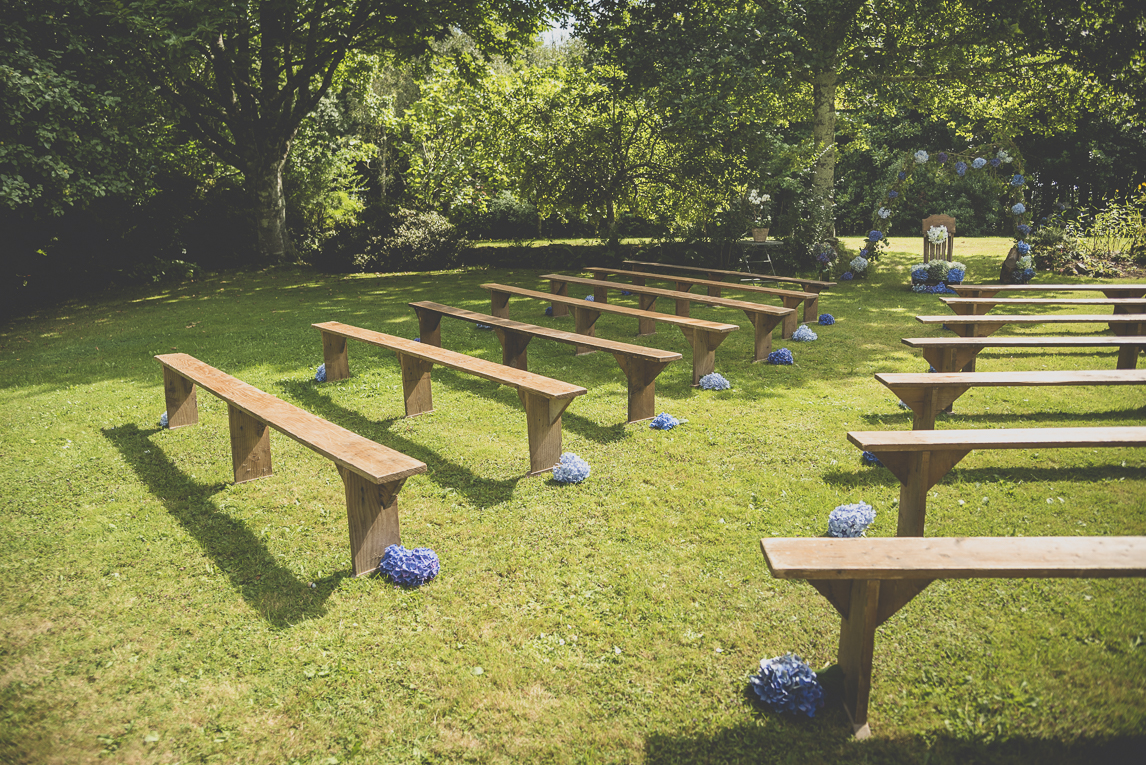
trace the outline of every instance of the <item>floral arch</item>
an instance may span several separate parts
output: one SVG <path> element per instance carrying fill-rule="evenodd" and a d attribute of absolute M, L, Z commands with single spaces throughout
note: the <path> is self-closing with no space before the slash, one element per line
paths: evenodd
<path fill-rule="evenodd" d="M 1023 283 L 1035 275 L 1029 245 L 1025 240 L 1031 231 L 1030 214 L 1024 202 L 1024 188 L 1025 181 L 1022 158 L 1013 144 L 987 143 L 959 152 L 940 151 L 932 156 L 925 149 L 905 154 L 895 179 L 888 186 L 881 204 L 873 213 L 872 225 L 858 257 L 851 262 L 850 269 L 843 274 L 842 279 L 847 280 L 866 277 L 870 266 L 888 246 L 888 239 L 885 232 L 901 199 L 904 188 L 910 184 L 912 175 L 917 169 L 930 165 L 938 168 L 940 172 L 953 172 L 960 177 L 977 173 L 987 174 L 1006 189 L 1007 205 L 1013 220 L 1015 247 L 1020 259 L 1015 278 Z M 941 280 L 937 289 L 916 290 L 924 291 L 947 292 L 946 287 Z M 916 276 L 917 265 L 913 270 L 913 281 L 920 281 Z M 935 233 L 936 238 L 946 234 L 945 230 Z"/>

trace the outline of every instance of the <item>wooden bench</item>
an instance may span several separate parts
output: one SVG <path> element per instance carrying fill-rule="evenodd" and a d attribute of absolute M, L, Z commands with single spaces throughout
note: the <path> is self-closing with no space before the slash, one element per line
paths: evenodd
<path fill-rule="evenodd" d="M 916 316 L 917 320 L 925 324 L 940 324 L 961 337 L 987 337 L 1005 325 L 1011 324 L 1023 326 L 1042 324 L 1108 324 L 1113 332 L 1118 335 L 1140 335 L 1146 333 L 1146 314 L 1128 313 L 1115 315 L 1075 314 L 1031 315 L 1020 315 L 998 314 L 990 316 L 977 315 L 967 316 L 938 316 L 934 315 Z"/>
<path fill-rule="evenodd" d="M 427 471 L 424 463 L 367 439 L 264 392 L 184 353 L 156 355 L 163 368 L 168 427 L 173 429 L 198 423 L 196 385 L 227 401 L 234 477 L 236 484 L 272 474 L 269 431 L 271 427 L 334 462 L 344 483 L 353 571 L 355 576 L 365 576 L 376 570 L 387 546 L 401 543 L 397 501 L 397 496 L 407 477 Z"/>
<path fill-rule="evenodd" d="M 939 372 L 974 371 L 977 356 L 984 348 L 1037 349 L 1056 347 L 1078 348 L 1087 347 L 1118 350 L 1117 369 L 1136 369 L 1139 347 L 1146 346 L 1146 336 L 1139 335 L 1117 337 L 1103 336 L 1036 336 L 989 338 L 903 338 L 902 342 L 910 347 L 920 349 L 925 360 Z"/>
<path fill-rule="evenodd" d="M 508 318 L 508 302 L 511 295 L 564 304 L 574 312 L 575 332 L 580 335 L 594 336 L 594 325 L 602 312 L 642 319 L 649 319 L 679 327 L 692 348 L 692 386 L 698 385 L 700 378 L 714 371 L 716 349 L 731 332 L 740 328 L 735 325 L 651 312 L 620 306 L 603 304 L 495 283 L 480 285 L 491 292 L 491 314 L 500 318 Z"/>
<path fill-rule="evenodd" d="M 691 303 L 737 309 L 744 312 L 754 328 L 755 336 L 755 352 L 754 361 L 763 361 L 771 350 L 771 333 L 778 323 L 782 325 L 782 338 L 790 338 L 797 326 L 795 307 L 780 308 L 744 301 L 696 295 L 687 292 L 669 290 L 554 274 L 548 274 L 541 277 L 550 280 L 552 294 L 568 297 L 569 284 L 593 287 L 595 302 L 607 303 L 596 298 L 597 291 L 604 293 L 609 289 L 632 292 L 638 296 L 640 310 L 653 312 L 657 298 L 661 297 L 675 301 L 675 316 L 689 317 Z M 638 334 L 648 334 L 655 329 L 654 322 L 646 319 L 647 324 L 639 328 Z"/>
<path fill-rule="evenodd" d="M 913 430 L 934 430 L 937 411 L 950 411 L 950 405 L 971 387 L 1070 386 L 1139 385 L 1146 384 L 1146 370 L 1134 370 L 1001 372 L 995 373 L 878 373 L 874 376 L 911 408 L 914 414 Z"/>
<path fill-rule="evenodd" d="M 515 388 L 526 410 L 530 461 L 530 475 L 537 475 L 552 469 L 561 456 L 561 421 L 563 412 L 574 398 L 587 392 L 585 388 L 427 344 L 335 322 L 327 322 L 311 325 L 321 330 L 327 381 L 349 378 L 347 339 L 354 339 L 396 352 L 401 368 L 406 417 L 414 416 L 432 411 L 431 370 L 435 364 Z"/>
<path fill-rule="evenodd" d="M 1114 314 L 1135 312 L 1140 313 L 1146 312 L 1146 298 L 982 298 L 943 297 L 940 299 L 958 315 L 984 315 L 997 305 L 1012 306 L 1112 306 Z"/>
<path fill-rule="evenodd" d="M 623 265 L 654 267 L 705 273 L 711 280 L 720 281 L 726 276 L 751 281 L 764 281 L 799 284 L 803 291 L 818 294 L 836 285 L 836 282 L 818 280 L 795 277 L 782 277 L 738 271 L 650 262 L 631 260 L 624 260 Z"/>
<path fill-rule="evenodd" d="M 1126 426 L 1120 427 L 1037 428 L 951 430 L 869 431 L 848 432 L 848 439 L 859 448 L 873 453 L 901 482 L 897 536 L 923 536 L 925 523 L 927 491 L 936 484 L 965 456 L 974 449 L 1037 449 L 1114 447 L 1125 448 L 1146 446 L 1146 426 Z"/>
<path fill-rule="evenodd" d="M 844 704 L 857 739 L 871 736 L 868 719 L 876 629 L 935 580 L 985 578 L 1105 578 L 1146 576 L 1146 537 L 1129 537 L 883 538 L 777 538 L 760 540 L 764 556 L 772 575 L 780 579 L 805 579 L 823 595 L 842 617 L 837 660 L 844 677 Z"/>
<path fill-rule="evenodd" d="M 611 353 L 625 374 L 628 382 L 627 422 L 634 422 L 655 417 L 655 379 L 670 362 L 682 359 L 680 353 L 580 335 L 546 327 L 532 325 L 452 307 L 428 301 L 409 303 L 419 318 L 419 335 L 422 343 L 441 347 L 440 321 L 444 315 L 478 324 L 490 325 L 502 345 L 504 365 L 527 371 L 527 346 L 532 338 L 539 337 L 576 346 L 581 351 L 578 355 L 599 350 Z"/>
<path fill-rule="evenodd" d="M 694 285 L 704 286 L 708 295 L 712 297 L 720 297 L 725 289 L 780 297 L 783 307 L 797 309 L 800 302 L 804 302 L 804 322 L 814 322 L 818 321 L 818 294 L 778 288 L 763 287 L 753 284 L 723 282 L 685 276 L 666 275 L 619 269 L 596 267 L 587 267 L 582 270 L 592 273 L 595 278 L 606 280 L 610 274 L 629 278 L 633 285 L 644 286 L 647 279 L 673 282 L 675 291 L 690 292 Z M 602 299 L 595 290 L 594 295 L 597 300 Z M 601 296 L 605 295 L 605 289 L 600 289 Z"/>
<path fill-rule="evenodd" d="M 1029 284 L 955 284 L 947 285 L 961 297 L 978 298 L 990 298 L 1001 292 L 1046 292 L 1053 291 L 1100 292 L 1109 298 L 1140 298 L 1146 295 L 1146 284 Z"/>

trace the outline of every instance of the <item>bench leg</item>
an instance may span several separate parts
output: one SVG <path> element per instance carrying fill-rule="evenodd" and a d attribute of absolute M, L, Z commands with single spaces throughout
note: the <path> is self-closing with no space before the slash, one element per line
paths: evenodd
<path fill-rule="evenodd" d="M 180 375 L 167 367 L 163 367 L 165 400 L 169 429 L 196 424 L 198 420 L 196 387 L 194 382 Z"/>
<path fill-rule="evenodd" d="M 508 302 L 510 297 L 509 293 L 491 290 L 491 309 L 490 314 L 496 317 L 505 319 L 509 318 Z M 558 306 L 554 305 L 554 314 L 556 317 Z"/>
<path fill-rule="evenodd" d="M 636 422 L 656 416 L 655 403 L 655 379 L 669 362 L 661 362 L 637 359 L 617 352 L 614 356 L 627 378 L 628 390 L 627 422 Z"/>
<path fill-rule="evenodd" d="M 595 336 L 595 323 L 600 316 L 600 312 L 586 307 L 577 306 L 573 308 L 576 333 L 590 337 Z M 579 345 L 575 345 L 575 355 L 583 355 L 595 352 L 595 349 Z"/>
<path fill-rule="evenodd" d="M 871 734 L 868 725 L 868 708 L 870 696 L 875 631 L 878 624 L 878 615 L 880 580 L 853 580 L 851 584 L 849 615 L 842 618 L 838 654 L 838 663 L 844 675 L 844 705 L 853 727 L 853 734 L 858 739 L 868 738 Z"/>
<path fill-rule="evenodd" d="M 752 323 L 754 331 L 754 363 L 766 360 L 772 348 L 772 333 L 775 326 L 787 318 L 769 314 L 745 311 L 746 315 Z M 794 313 L 789 315 L 794 316 Z"/>
<path fill-rule="evenodd" d="M 594 302 L 604 303 L 608 303 L 608 291 L 606 287 L 602 286 L 594 286 L 593 289 Z"/>
<path fill-rule="evenodd" d="M 416 307 L 415 310 L 419 324 L 419 339 L 421 343 L 441 348 L 441 324 L 442 314 L 423 308 Z"/>
<path fill-rule="evenodd" d="M 524 371 L 528 371 L 527 347 L 531 339 L 530 335 L 495 327 L 495 332 L 501 342 L 503 351 L 503 365 Z"/>
<path fill-rule="evenodd" d="M 814 297 L 807 299 L 804 305 L 804 321 L 809 323 L 814 322 L 818 322 L 818 305 L 819 295 L 817 291 Z"/>
<path fill-rule="evenodd" d="M 674 284 L 674 290 L 682 292 L 690 292 L 693 285 L 693 283 L 688 281 L 676 280 Z"/>
<path fill-rule="evenodd" d="M 232 404 L 228 404 L 230 438 L 235 484 L 267 476 L 272 474 L 271 456 L 269 439 L 270 429 L 267 425 Z"/>
<path fill-rule="evenodd" d="M 401 367 L 406 416 L 408 417 L 433 411 L 431 380 L 432 363 L 406 354 L 398 353 Z"/>
<path fill-rule="evenodd" d="M 783 317 L 781 335 L 782 339 L 790 339 L 798 327 L 798 309 L 802 298 L 786 297 L 782 297 L 783 307 L 793 309 L 791 313 Z"/>
<path fill-rule="evenodd" d="M 550 292 L 555 295 L 568 297 L 568 283 L 550 280 Z M 568 316 L 569 312 L 569 307 L 563 303 L 554 302 L 551 304 L 552 310 L 552 314 L 554 318 Z M 508 318 L 508 311 L 504 316 L 500 316 L 500 318 Z M 495 312 L 493 315 L 498 316 Z"/>
<path fill-rule="evenodd" d="M 537 475 L 551 470 L 558 462 L 561 456 L 562 414 L 572 399 L 552 399 L 539 395 L 519 390 L 519 395 L 526 409 L 528 438 L 530 455 L 530 475 Z"/>
<path fill-rule="evenodd" d="M 690 317 L 690 300 L 686 298 L 675 299 L 675 315 L 682 317 Z"/>
<path fill-rule="evenodd" d="M 722 287 L 713 285 L 707 287 L 707 295 L 711 297 L 722 297 Z"/>
<path fill-rule="evenodd" d="M 1135 345 L 1124 345 L 1119 348 L 1117 364 L 1117 369 L 1136 369 L 1139 352 L 1139 346 Z"/>
<path fill-rule="evenodd" d="M 397 500 L 397 496 L 406 479 L 376 484 L 346 468 L 337 466 L 344 483 L 349 529 L 350 548 L 354 575 L 358 577 L 371 574 L 376 570 L 387 547 L 391 544 L 401 544 Z"/>
<path fill-rule="evenodd" d="M 639 319 L 638 336 L 646 336 L 655 334 L 656 330 L 656 324 L 655 319 L 643 317 Z M 652 311 L 656 300 L 656 295 L 642 295 L 638 295 L 638 306 L 640 310 L 647 311 Z"/>
<path fill-rule="evenodd" d="M 940 481 L 970 450 L 943 449 L 939 450 L 904 452 L 876 452 L 876 456 L 901 482 L 897 535 L 903 537 L 923 537 L 925 528 L 927 491 Z"/>
<path fill-rule="evenodd" d="M 346 379 L 350 377 L 348 362 L 347 339 L 343 336 L 323 331 L 322 336 L 324 361 L 327 381 L 334 381 Z"/>
<path fill-rule="evenodd" d="M 714 371 L 715 363 L 715 350 L 726 337 L 726 333 L 713 332 L 687 327 L 679 327 L 692 347 L 692 365 L 693 371 L 692 386 L 698 386 L 700 378 Z M 771 334 L 765 333 L 769 343 Z"/>

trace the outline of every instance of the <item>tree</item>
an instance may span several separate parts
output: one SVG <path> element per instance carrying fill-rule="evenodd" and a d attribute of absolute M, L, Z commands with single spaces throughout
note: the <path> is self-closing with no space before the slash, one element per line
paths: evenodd
<path fill-rule="evenodd" d="M 481 54 L 508 52 L 535 33 L 543 16 L 564 9 L 564 0 L 276 0 L 221 3 L 210 0 L 139 0 L 106 5 L 123 34 L 124 54 L 144 53 L 158 91 L 186 117 L 186 128 L 220 159 L 243 173 L 254 216 L 260 255 L 267 260 L 281 260 L 291 251 L 282 181 L 283 167 L 300 124 L 331 89 L 347 56 L 353 51 L 407 57 L 426 53 L 432 41 L 446 38 L 455 28 L 465 31 Z M 476 65 L 473 57 L 460 54 L 460 65 L 472 71 Z"/>

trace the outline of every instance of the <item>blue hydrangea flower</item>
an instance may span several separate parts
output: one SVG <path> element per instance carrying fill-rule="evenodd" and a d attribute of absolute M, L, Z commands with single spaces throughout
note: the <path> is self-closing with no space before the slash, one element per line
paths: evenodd
<path fill-rule="evenodd" d="M 881 219 L 887 219 L 891 214 L 891 210 L 885 207 L 880 207 L 877 211 L 877 213 Z"/>
<path fill-rule="evenodd" d="M 856 537 L 861 536 L 869 525 L 874 521 L 875 513 L 873 507 L 861 501 L 857 503 L 838 506 L 829 515 L 829 534 L 834 537 Z M 865 452 L 865 459 L 870 452 Z"/>
<path fill-rule="evenodd" d="M 421 342 L 420 337 L 417 337 L 413 338 L 414 343 L 415 342 Z"/>
<path fill-rule="evenodd" d="M 1014 174 L 1011 180 L 1011 185 L 1016 187 L 1024 184 L 1025 178 L 1020 174 Z"/>
<path fill-rule="evenodd" d="M 1025 205 L 1020 202 L 1011 207 L 1011 212 L 1016 215 L 1024 214 L 1026 211 Z"/>
<path fill-rule="evenodd" d="M 824 704 L 824 694 L 815 672 L 796 655 L 787 655 L 761 660 L 759 673 L 751 676 L 749 681 L 754 691 L 771 711 L 777 713 L 803 713 L 812 718 Z"/>
<path fill-rule="evenodd" d="M 887 194 L 888 198 L 893 199 L 897 198 L 899 195 L 898 191 L 894 190 L 891 190 L 887 192 Z"/>
<path fill-rule="evenodd" d="M 808 342 L 818 340 L 818 335 L 805 324 L 801 324 L 793 334 L 791 340 L 799 342 Z"/>
<path fill-rule="evenodd" d="M 841 281 L 849 281 L 854 279 L 854 274 L 850 271 L 845 271 L 841 276 Z"/>
<path fill-rule="evenodd" d="M 633 293 L 631 291 L 625 290 L 621 290 L 620 294 L 623 296 L 631 296 Z"/>
<path fill-rule="evenodd" d="M 898 402 L 898 407 L 902 409 L 908 409 L 909 407 L 904 401 L 900 399 Z"/>
<path fill-rule="evenodd" d="M 937 373 L 937 369 L 933 366 L 929 365 L 928 373 Z"/>
<path fill-rule="evenodd" d="M 1025 268 L 1023 269 L 1017 269 L 1012 276 L 1016 283 L 1021 284 L 1028 282 L 1035 274 L 1035 268 Z"/>
<path fill-rule="evenodd" d="M 901 181 L 906 179 L 907 175 L 905 171 L 900 171 L 897 175 L 897 179 Z"/>
<path fill-rule="evenodd" d="M 492 330 L 492 326 L 487 324 L 475 323 L 474 327 L 478 330 Z"/>
<path fill-rule="evenodd" d="M 921 164 L 925 163 L 929 160 L 929 156 L 927 152 L 923 150 L 919 150 L 915 152 L 914 157 L 916 163 Z"/>
<path fill-rule="evenodd" d="M 1016 228 L 1016 230 L 1020 236 L 1025 237 L 1031 233 L 1031 227 L 1026 224 L 1019 224 Z"/>
<path fill-rule="evenodd" d="M 1016 242 L 1016 249 L 1020 255 L 1026 255 L 1030 253 L 1031 247 L 1027 242 L 1023 241 Z"/>
<path fill-rule="evenodd" d="M 850 270 L 854 273 L 862 273 L 866 271 L 869 263 L 862 255 L 855 258 L 850 262 Z"/>
<path fill-rule="evenodd" d="M 550 306 L 545 308 L 544 314 L 547 316 L 553 316 L 553 308 L 554 307 Z"/>
<path fill-rule="evenodd" d="M 591 302 L 595 302 L 595 299 L 594 295 L 587 295 L 584 299 Z"/>
<path fill-rule="evenodd" d="M 439 558 L 432 549 L 423 547 L 409 550 L 399 544 L 391 544 L 386 549 L 377 570 L 387 576 L 395 583 L 404 587 L 418 587 L 434 579 L 440 572 Z"/>
<path fill-rule="evenodd" d="M 868 465 L 882 468 L 883 464 L 873 452 L 867 451 L 863 451 L 862 456 L 863 462 Z"/>
<path fill-rule="evenodd" d="M 652 419 L 650 423 L 650 428 L 664 430 L 670 430 L 680 424 L 680 420 L 667 413 L 663 412 Z"/>
<path fill-rule="evenodd" d="M 791 352 L 786 348 L 782 348 L 768 354 L 767 361 L 769 364 L 780 365 L 790 365 L 794 364 L 794 358 Z"/>
<path fill-rule="evenodd" d="M 918 264 L 912 267 L 911 274 L 912 280 L 918 282 L 925 282 L 929 277 L 929 273 L 928 264 L 924 263 L 922 264 Z"/>
<path fill-rule="evenodd" d="M 950 283 L 961 283 L 965 277 L 965 272 L 963 269 L 953 268 L 948 271 L 947 281 Z"/>
<path fill-rule="evenodd" d="M 559 483 L 580 483 L 589 477 L 591 471 L 588 463 L 577 455 L 571 452 L 567 452 L 562 454 L 558 464 L 553 469 L 553 480 Z"/>
<path fill-rule="evenodd" d="M 161 414 L 159 421 L 159 425 L 163 428 L 167 428 L 169 423 L 168 413 L 166 411 Z"/>
<path fill-rule="evenodd" d="M 326 381 L 327 377 L 325 366 L 323 362 L 317 370 L 314 378 L 316 382 L 322 383 Z"/>
<path fill-rule="evenodd" d="M 830 314 L 820 314 L 818 318 L 818 323 L 821 325 L 833 325 L 835 321 L 834 317 Z"/>
<path fill-rule="evenodd" d="M 718 373 L 713 372 L 700 378 L 699 385 L 703 390 L 723 390 L 730 389 L 731 385 L 728 380 Z"/>
<path fill-rule="evenodd" d="M 987 160 L 981 157 L 980 157 L 973 160 L 972 165 L 973 169 L 981 169 L 987 164 Z"/>
<path fill-rule="evenodd" d="M 968 167 L 966 163 L 962 161 L 957 161 L 954 166 L 956 173 L 960 176 L 964 176 L 966 172 Z"/>
<path fill-rule="evenodd" d="M 990 160 L 990 166 L 997 168 L 1002 164 L 1002 159 L 994 158 Z"/>
<path fill-rule="evenodd" d="M 911 288 L 913 292 L 922 293 L 927 292 L 927 286 L 924 284 L 913 284 Z"/>
<path fill-rule="evenodd" d="M 939 152 L 936 158 L 939 163 L 944 163 L 948 160 L 948 156 L 946 152 Z"/>
<path fill-rule="evenodd" d="M 869 232 L 868 239 L 873 243 L 877 242 L 884 237 L 883 236 L 882 232 L 878 230 L 872 230 Z"/>
<path fill-rule="evenodd" d="M 859 257 L 867 259 L 869 251 L 865 248 L 860 251 L 859 256 Z"/>
<path fill-rule="evenodd" d="M 1012 157 L 1004 150 L 1000 149 L 997 153 L 997 158 L 1002 162 L 1009 163 L 1013 161 Z"/>

